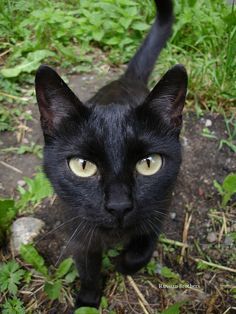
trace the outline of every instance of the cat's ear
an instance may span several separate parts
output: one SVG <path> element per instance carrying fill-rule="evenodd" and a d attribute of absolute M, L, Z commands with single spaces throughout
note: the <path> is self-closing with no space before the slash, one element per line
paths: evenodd
<path fill-rule="evenodd" d="M 181 128 L 182 122 L 182 113 L 185 101 L 187 89 L 188 78 L 187 73 L 183 65 L 178 64 L 172 67 L 161 79 L 155 86 L 148 96 L 143 104 L 137 108 L 141 117 L 148 116 L 152 119 L 156 117 L 163 122 L 169 127 L 178 129 Z"/>
<path fill-rule="evenodd" d="M 38 104 L 41 117 L 41 122 L 42 128 L 44 133 L 50 135 L 58 126 L 63 119 L 72 115 L 77 115 L 75 116 L 81 117 L 85 116 L 87 109 L 70 89 L 57 73 L 51 68 L 45 65 L 41 65 L 37 71 L 35 81 L 36 96 Z"/>

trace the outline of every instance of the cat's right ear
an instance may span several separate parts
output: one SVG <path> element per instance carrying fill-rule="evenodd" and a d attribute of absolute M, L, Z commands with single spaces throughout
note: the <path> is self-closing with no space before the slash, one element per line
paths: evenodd
<path fill-rule="evenodd" d="M 57 73 L 51 68 L 45 65 L 41 65 L 37 71 L 35 79 L 35 84 L 36 96 L 38 104 L 41 117 L 41 124 L 44 134 L 51 135 L 53 134 L 54 130 L 56 130 L 62 120 L 73 115 L 78 117 L 83 118 L 88 115 L 88 108 L 84 106 L 78 98 L 70 89 Z"/>
<path fill-rule="evenodd" d="M 188 78 L 187 73 L 183 65 L 177 64 L 168 71 L 166 73 L 155 86 L 148 96 L 143 104 L 137 108 L 138 114 L 142 119 L 146 117 L 149 121 L 154 121 L 154 125 L 156 120 L 160 121 L 170 128 L 175 129 L 179 131 L 182 125 L 182 113 L 185 101 L 187 90 Z"/>

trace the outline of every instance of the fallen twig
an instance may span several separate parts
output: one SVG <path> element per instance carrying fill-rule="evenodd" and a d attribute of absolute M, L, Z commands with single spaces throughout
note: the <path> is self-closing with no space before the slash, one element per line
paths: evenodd
<path fill-rule="evenodd" d="M 12 170 L 21 174 L 23 173 L 21 170 L 13 166 L 12 166 L 5 162 L 1 161 L 0 162 L 1 164 L 6 167 Z"/>
<path fill-rule="evenodd" d="M 199 262 L 200 262 L 206 265 L 217 268 L 223 270 L 231 272 L 236 273 L 236 269 L 235 269 L 228 267 L 217 264 L 203 260 L 198 258 L 194 258 L 190 256 L 189 257 L 190 259 L 198 263 Z"/>
<path fill-rule="evenodd" d="M 0 95 L 10 98 L 14 99 L 18 99 L 23 101 L 27 101 L 29 99 L 25 97 L 20 97 L 13 95 L 8 94 L 0 91 Z"/>
<path fill-rule="evenodd" d="M 132 286 L 136 293 L 139 299 L 139 303 L 141 306 L 140 301 L 142 304 L 142 310 L 143 308 L 144 306 L 146 310 L 145 314 L 146 313 L 152 313 L 152 310 L 150 306 L 146 300 L 144 296 L 137 286 L 135 282 L 134 281 L 131 276 L 127 276 L 127 278 L 131 286 Z"/>
<path fill-rule="evenodd" d="M 227 234 L 227 226 L 226 217 L 224 213 L 225 212 L 222 212 L 222 216 L 223 220 L 221 229 L 219 235 L 218 239 L 218 243 L 220 243 L 222 239 L 223 235 L 223 233 Z"/>
<path fill-rule="evenodd" d="M 168 244 L 180 247 L 188 247 L 188 245 L 179 241 L 177 241 L 165 238 L 160 238 L 159 241 L 161 243 Z"/>
<path fill-rule="evenodd" d="M 183 265 L 183 262 L 185 254 L 187 247 L 188 233 L 190 225 L 192 218 L 192 212 L 189 216 L 189 214 L 187 211 L 186 213 L 184 227 L 183 232 L 182 241 L 184 245 L 182 247 L 180 257 L 179 264 L 182 265 Z"/>

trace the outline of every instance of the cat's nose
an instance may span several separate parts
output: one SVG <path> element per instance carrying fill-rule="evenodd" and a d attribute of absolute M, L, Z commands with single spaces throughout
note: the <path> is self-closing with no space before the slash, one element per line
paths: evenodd
<path fill-rule="evenodd" d="M 108 212 L 114 216 L 119 220 L 122 220 L 125 216 L 126 215 L 130 212 L 131 212 L 133 208 L 132 203 L 131 201 L 127 201 L 123 202 L 109 202 L 107 203 L 105 208 L 107 212 Z"/>

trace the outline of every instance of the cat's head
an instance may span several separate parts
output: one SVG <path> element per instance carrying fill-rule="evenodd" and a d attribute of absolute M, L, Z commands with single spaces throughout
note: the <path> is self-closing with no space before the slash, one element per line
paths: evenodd
<path fill-rule="evenodd" d="M 185 100 L 187 84 L 187 75 L 183 66 L 177 65 L 166 73 L 149 94 L 144 87 L 143 91 L 126 89 L 124 80 L 113 88 L 122 90 L 116 90 L 114 94 L 121 93 L 122 103 L 113 97 L 109 87 L 102 90 L 101 100 L 105 93 L 111 93 L 111 100 L 109 104 L 103 104 L 95 97 L 85 105 L 79 100 L 55 71 L 46 66 L 40 66 L 36 76 L 36 92 L 41 118 L 41 124 L 45 139 L 44 162 L 44 168 L 58 195 L 69 205 L 74 216 L 78 216 L 100 227 L 109 228 L 128 228 L 137 225 L 150 227 L 161 220 L 168 206 L 173 185 L 176 179 L 181 161 L 181 149 L 179 141 L 179 134 L 182 122 L 182 112 Z M 126 97 L 126 93 L 136 94 L 133 101 Z M 141 96 L 137 99 L 139 92 Z"/>

